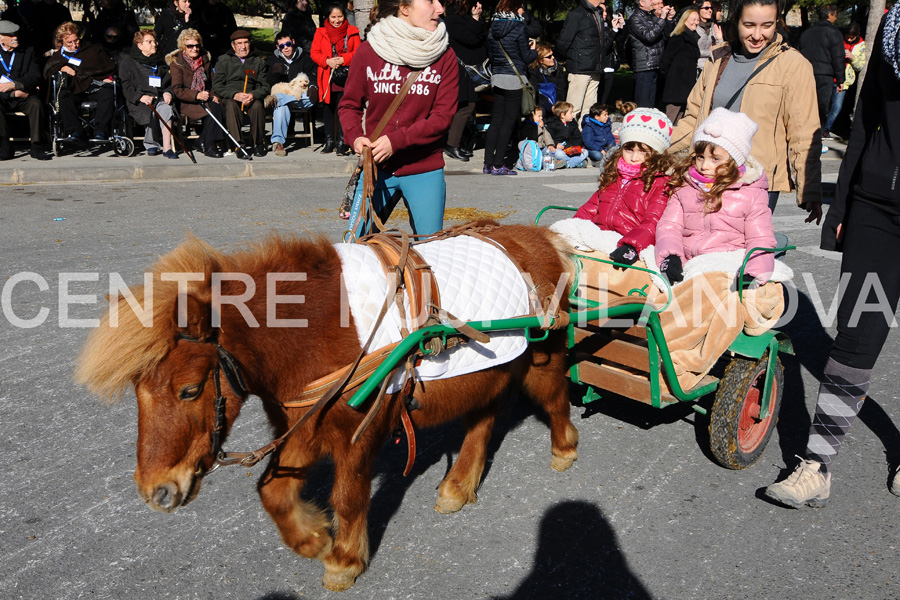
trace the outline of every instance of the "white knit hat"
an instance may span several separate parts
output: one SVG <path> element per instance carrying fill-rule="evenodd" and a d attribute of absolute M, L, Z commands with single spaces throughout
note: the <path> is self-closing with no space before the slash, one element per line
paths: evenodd
<path fill-rule="evenodd" d="M 662 153 L 666 151 L 670 145 L 673 126 L 670 120 L 664 113 L 652 108 L 638 108 L 626 114 L 621 127 L 618 131 L 621 145 L 631 142 L 641 142 L 646 144 L 657 152 Z"/>
<path fill-rule="evenodd" d="M 709 115 L 698 127 L 693 138 L 693 145 L 700 141 L 710 142 L 724 149 L 734 160 L 738 166 L 742 166 L 750 154 L 752 143 L 752 139 L 758 129 L 758 125 L 744 113 L 730 111 L 721 107 L 713 110 Z"/>

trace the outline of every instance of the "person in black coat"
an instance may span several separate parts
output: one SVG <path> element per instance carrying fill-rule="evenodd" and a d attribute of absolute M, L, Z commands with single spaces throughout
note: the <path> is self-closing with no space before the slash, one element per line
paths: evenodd
<path fill-rule="evenodd" d="M 201 17 L 191 8 L 191 0 L 173 0 L 169 7 L 164 10 L 157 16 L 154 27 L 159 47 L 159 52 L 164 55 L 169 54 L 177 48 L 177 40 L 180 33 L 187 29 L 202 29 Z"/>
<path fill-rule="evenodd" d="M 685 10 L 678 22 L 664 51 L 660 65 L 660 75 L 665 78 L 661 100 L 666 106 L 666 114 L 674 125 L 683 116 L 687 99 L 698 77 L 697 65 L 701 55 L 699 34 L 697 30 L 700 20 L 698 11 L 691 8 Z"/>
<path fill-rule="evenodd" d="M 451 122 L 444 154 L 466 163 L 472 155 L 471 151 L 461 145 L 463 133 L 474 112 L 479 96 L 472 81 L 467 75 L 463 65 L 482 65 L 487 58 L 487 49 L 486 45 L 487 31 L 486 25 L 482 20 L 482 4 L 477 0 L 470 5 L 469 0 L 448 0 L 445 7 L 444 21 L 449 39 L 449 44 L 456 54 L 460 62 L 458 108 Z"/>
<path fill-rule="evenodd" d="M 554 104 L 559 101 L 565 99 L 568 91 L 568 83 L 567 74 L 564 68 L 556 59 L 552 47 L 548 44 L 539 41 L 535 47 L 539 57 L 529 65 L 528 78 L 538 94 L 537 100 L 545 115 L 550 115 Z"/>
<path fill-rule="evenodd" d="M 215 66 L 215 60 L 221 55 L 227 53 L 230 48 L 230 37 L 237 29 L 236 21 L 232 10 L 220 0 L 208 0 L 202 11 L 201 32 L 206 50 L 210 52 L 213 58 L 213 66 Z"/>
<path fill-rule="evenodd" d="M 310 50 L 317 26 L 309 9 L 309 4 L 308 0 L 297 0 L 296 5 L 287 11 L 284 16 L 282 22 L 282 29 L 287 31 L 303 51 L 308 54 Z"/>
<path fill-rule="evenodd" d="M 899 2 L 883 18 L 875 39 L 867 74 L 861 90 L 848 145 L 839 173 L 834 197 L 822 227 L 821 249 L 842 251 L 841 272 L 841 299 L 837 313 L 837 334 L 824 369 L 806 449 L 794 473 L 786 480 L 768 486 L 765 495 L 790 507 L 823 506 L 830 496 L 833 465 L 847 433 L 863 406 L 873 374 L 873 369 L 890 331 L 900 294 L 900 276 L 895 257 L 900 250 L 900 194 L 896 183 L 900 174 L 900 119 L 895 118 L 900 111 L 900 7 Z M 891 465 L 889 491 L 900 496 L 900 470 L 895 463 Z M 895 427 L 890 421 L 879 426 Z M 889 454 L 895 453 L 897 448 L 887 448 Z"/>
<path fill-rule="evenodd" d="M 837 18 L 837 9 L 832 3 L 818 8 L 819 20 L 802 34 L 799 41 L 799 50 L 812 65 L 816 84 L 816 91 L 821 125 L 824 129 L 833 90 L 836 86 L 838 92 L 842 91 L 845 78 L 845 69 L 843 36 L 834 23 Z"/>
<path fill-rule="evenodd" d="M 130 41 L 136 32 L 140 29 L 133 9 L 126 8 L 122 0 L 102 0 L 102 6 L 88 27 L 87 37 L 95 43 L 104 44 L 106 33 L 110 28 L 115 28 L 123 40 Z"/>
<path fill-rule="evenodd" d="M 23 111 L 29 120 L 31 143 L 31 156 L 39 160 L 46 160 L 50 158 L 41 147 L 44 105 L 36 95 L 38 86 L 41 82 L 41 74 L 31 48 L 23 48 L 19 46 L 18 38 L 19 26 L 9 21 L 0 21 L 0 83 L 0 160 L 9 160 L 13 156 L 5 112 Z"/>
<path fill-rule="evenodd" d="M 556 47 L 561 59 L 565 61 L 569 85 L 566 100 L 575 106 L 576 126 L 583 114 L 587 114 L 589 108 L 596 100 L 604 70 L 603 43 L 602 39 L 603 23 L 602 0 L 580 0 L 579 5 L 567 14 Z"/>

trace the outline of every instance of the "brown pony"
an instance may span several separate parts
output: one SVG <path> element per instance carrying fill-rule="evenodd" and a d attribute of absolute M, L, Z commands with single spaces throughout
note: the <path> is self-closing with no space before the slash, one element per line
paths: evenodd
<path fill-rule="evenodd" d="M 325 238 L 309 240 L 273 236 L 249 250 L 225 256 L 192 236 L 153 266 L 152 326 L 145 325 L 124 297 L 112 304 L 100 327 L 92 332 L 80 357 L 75 378 L 100 396 L 117 400 L 128 386 L 134 385 L 138 404 L 137 468 L 134 477 L 140 497 L 155 511 L 171 512 L 191 501 L 198 494 L 203 477 L 213 465 L 216 387 L 225 397 L 225 436 L 240 412 L 246 393 L 236 393 L 220 369 L 219 346 L 235 359 L 247 391 L 259 397 L 277 437 L 287 431 L 309 408 L 286 408 L 281 403 L 295 399 L 305 385 L 352 362 L 362 349 L 354 325 L 341 326 L 341 260 Z M 258 483 L 259 496 L 287 546 L 304 557 L 319 558 L 325 563 L 324 587 L 333 590 L 349 589 L 366 567 L 369 559 L 367 523 L 372 467 L 377 452 L 398 423 L 403 399 L 391 394 L 356 444 L 350 440 L 365 414 L 347 405 L 348 392 L 304 423 L 274 453 Z M 563 472 L 577 459 L 577 431 L 570 420 L 566 378 L 565 331 L 556 331 L 511 362 L 491 369 L 446 380 L 417 383 L 414 395 L 421 409 L 410 412 L 415 427 L 428 427 L 461 417 L 467 430 L 458 458 L 440 485 L 436 509 L 448 514 L 475 500 L 499 403 L 512 388 L 520 387 L 542 407 L 550 417 L 552 467 Z M 487 236 L 501 243 L 531 277 L 537 289 L 553 290 L 562 275 L 572 273 L 566 246 L 544 228 L 513 225 L 498 227 Z M 325 455 L 333 457 L 335 473 L 330 503 L 334 513 L 333 523 L 322 510 L 300 499 L 308 469 Z M 278 296 L 304 296 L 306 301 L 278 304 L 278 319 L 307 319 L 306 327 L 267 327 L 266 293 L 249 294 L 248 286 L 265 291 L 268 273 L 305 273 L 305 280 L 279 282 Z M 221 295 L 247 295 L 246 308 L 227 303 L 215 312 L 213 274 L 230 273 L 221 283 Z M 193 274 L 194 281 L 174 281 L 165 274 Z M 144 287 L 135 287 L 132 298 L 143 303 Z"/>

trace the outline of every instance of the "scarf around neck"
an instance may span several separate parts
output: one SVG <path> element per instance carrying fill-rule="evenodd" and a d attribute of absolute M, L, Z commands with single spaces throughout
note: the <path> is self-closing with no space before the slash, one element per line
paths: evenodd
<path fill-rule="evenodd" d="M 135 45 L 132 45 L 129 53 L 131 57 L 141 64 L 150 68 L 158 67 L 164 64 L 165 55 L 158 51 L 149 56 L 144 55 L 142 51 Z"/>
<path fill-rule="evenodd" d="M 895 77 L 900 78 L 900 2 L 897 2 L 892 8 L 885 17 L 885 23 L 883 37 L 883 52 L 885 61 L 892 66 Z"/>
<path fill-rule="evenodd" d="M 643 169 L 643 164 L 638 164 L 632 165 L 626 162 L 624 158 L 620 158 L 617 164 L 617 170 L 620 176 L 627 181 L 639 177 Z"/>
<path fill-rule="evenodd" d="M 349 22 L 345 19 L 341 26 L 337 27 L 334 27 L 329 23 L 325 28 L 329 38 L 330 43 L 335 47 L 338 54 L 347 52 L 344 40 L 348 34 Z"/>
<path fill-rule="evenodd" d="M 183 52 L 182 56 L 189 67 L 192 71 L 192 79 L 190 89 L 198 91 L 205 91 L 206 76 L 203 66 L 203 58 L 199 55 L 197 59 L 193 59 Z"/>
<path fill-rule="evenodd" d="M 440 22 L 434 32 L 413 26 L 396 16 L 390 16 L 376 22 L 369 32 L 366 39 L 378 56 L 387 62 L 397 65 L 405 65 L 413 69 L 422 69 L 436 62 L 447 49 L 449 40 L 444 22 Z"/>

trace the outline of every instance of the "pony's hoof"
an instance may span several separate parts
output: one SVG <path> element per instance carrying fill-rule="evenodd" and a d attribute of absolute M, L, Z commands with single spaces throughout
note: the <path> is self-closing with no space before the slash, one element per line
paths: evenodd
<path fill-rule="evenodd" d="M 437 512 L 444 514 L 449 514 L 457 512 L 465 505 L 464 501 L 455 498 L 439 497 L 434 507 Z"/>
<path fill-rule="evenodd" d="M 331 573 L 326 572 L 321 583 L 327 590 L 339 592 L 348 590 L 355 584 L 356 576 L 351 573 L 346 571 L 341 571 L 343 572 Z"/>
<path fill-rule="evenodd" d="M 559 472 L 565 471 L 571 467 L 576 460 L 577 456 L 567 457 L 560 457 L 553 455 L 550 464 L 551 468 Z"/>

